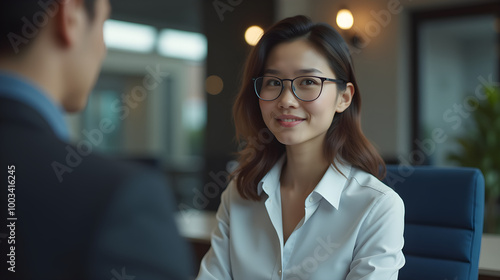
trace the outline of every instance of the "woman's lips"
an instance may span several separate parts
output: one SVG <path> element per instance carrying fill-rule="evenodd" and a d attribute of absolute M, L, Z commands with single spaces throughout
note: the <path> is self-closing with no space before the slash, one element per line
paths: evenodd
<path fill-rule="evenodd" d="M 282 115 L 276 118 L 276 119 L 281 126 L 283 127 L 287 127 L 288 128 L 293 127 L 299 124 L 305 120 L 304 118 L 296 117 L 298 116 L 288 115 Z"/>

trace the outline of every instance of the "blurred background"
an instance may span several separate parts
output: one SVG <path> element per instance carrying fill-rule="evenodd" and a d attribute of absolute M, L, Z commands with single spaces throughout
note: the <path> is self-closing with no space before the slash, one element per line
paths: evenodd
<path fill-rule="evenodd" d="M 94 149 L 121 160 L 137 161 L 162 170 L 169 177 L 178 199 L 178 210 L 216 210 L 229 173 L 234 166 L 235 153 L 238 149 L 231 114 L 231 107 L 240 86 L 244 61 L 260 31 L 255 26 L 265 29 L 280 19 L 299 14 L 307 15 L 315 21 L 325 22 L 338 29 L 350 45 L 363 101 L 362 123 L 365 134 L 376 146 L 388 164 L 452 166 L 475 166 L 482 169 L 487 183 L 488 216 L 487 231 L 499 233 L 500 157 L 500 62 L 500 3 L 496 1 L 464 0 L 337 0 L 195 0 L 173 1 L 147 0 L 138 1 L 122 0 L 112 2 L 112 18 L 105 24 L 105 38 L 109 50 L 98 81 L 84 112 L 67 116 L 75 143 L 90 141 Z M 103 130 L 103 122 L 112 125 Z"/>

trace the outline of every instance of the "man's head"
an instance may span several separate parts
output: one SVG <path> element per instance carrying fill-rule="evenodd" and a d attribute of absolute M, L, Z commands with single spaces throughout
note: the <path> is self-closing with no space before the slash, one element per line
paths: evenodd
<path fill-rule="evenodd" d="M 25 0 L 21 1 L 0 1 L 0 61 L 0 69 L 17 72 L 32 80 L 40 86 L 69 112 L 81 110 L 85 106 L 89 92 L 95 83 L 103 59 L 106 51 L 103 36 L 103 23 L 109 16 L 109 0 Z"/>

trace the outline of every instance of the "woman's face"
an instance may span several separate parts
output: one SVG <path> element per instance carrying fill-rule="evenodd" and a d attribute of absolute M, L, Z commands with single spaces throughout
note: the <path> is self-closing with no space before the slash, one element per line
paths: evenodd
<path fill-rule="evenodd" d="M 307 102 L 297 99 L 293 93 L 290 81 L 283 81 L 284 89 L 280 96 L 272 101 L 258 100 L 264 122 L 280 143 L 290 146 L 307 144 L 322 145 L 327 131 L 331 124 L 336 112 L 343 112 L 350 104 L 354 90 L 353 84 L 348 83 L 345 91 L 338 92 L 336 83 L 328 81 L 324 82 L 321 94 L 316 100 Z M 273 76 L 283 79 L 291 79 L 301 76 L 315 76 L 336 79 L 335 75 L 330 67 L 326 58 L 314 48 L 312 44 L 305 40 L 300 39 L 290 42 L 282 43 L 274 47 L 268 56 L 264 70 L 264 76 Z"/>

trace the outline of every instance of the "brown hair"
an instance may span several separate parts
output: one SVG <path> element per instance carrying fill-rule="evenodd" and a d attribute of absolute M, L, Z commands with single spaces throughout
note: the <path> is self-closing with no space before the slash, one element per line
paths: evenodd
<path fill-rule="evenodd" d="M 337 79 L 353 83 L 355 92 L 351 105 L 343 112 L 335 115 L 326 135 L 324 143 L 324 150 L 325 158 L 329 159 L 334 167 L 338 170 L 335 159 L 340 159 L 369 173 L 381 179 L 385 176 L 385 164 L 376 150 L 364 135 L 361 129 L 360 119 L 361 95 L 353 71 L 352 59 L 347 45 L 337 31 L 327 24 L 313 22 L 305 16 L 295 16 L 278 22 L 267 30 L 250 54 L 246 63 L 241 90 L 238 94 L 233 109 L 233 114 L 238 142 L 244 140 L 244 147 L 239 153 L 239 166 L 232 174 L 240 194 L 244 199 L 259 200 L 257 192 L 257 184 L 272 167 L 285 151 L 285 145 L 281 144 L 273 137 L 269 139 L 263 139 L 262 133 L 269 133 L 261 115 L 258 98 L 254 92 L 252 79 L 262 75 L 267 57 L 273 47 L 281 43 L 292 41 L 301 38 L 310 42 L 321 51 L 328 61 L 331 68 Z M 345 90 L 345 83 L 339 83 L 339 91 Z"/>

